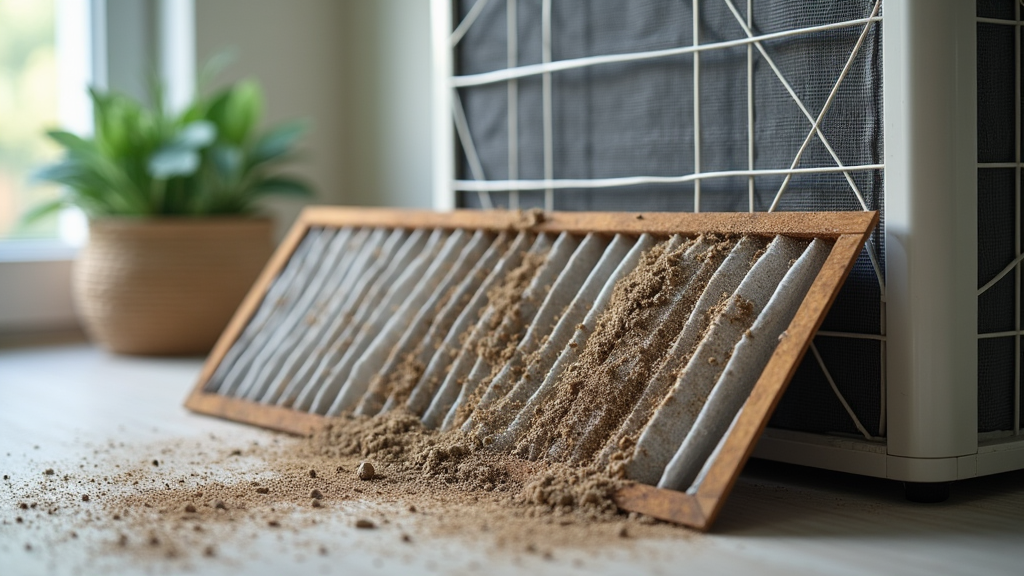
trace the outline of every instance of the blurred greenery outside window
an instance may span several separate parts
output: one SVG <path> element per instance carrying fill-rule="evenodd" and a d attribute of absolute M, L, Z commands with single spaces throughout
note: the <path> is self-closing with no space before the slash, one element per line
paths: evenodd
<path fill-rule="evenodd" d="M 0 239 L 54 238 L 58 236 L 58 216 L 53 216 L 29 225 L 20 223 L 21 215 L 36 204 L 56 197 L 58 187 L 30 182 L 29 177 L 35 168 L 56 158 L 60 149 L 45 137 L 44 131 L 59 125 L 59 89 L 56 47 L 55 0 L 0 0 Z"/>

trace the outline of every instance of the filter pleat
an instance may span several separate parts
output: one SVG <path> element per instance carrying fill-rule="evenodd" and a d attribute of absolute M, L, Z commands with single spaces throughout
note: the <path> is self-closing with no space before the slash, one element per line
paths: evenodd
<path fill-rule="evenodd" d="M 260 305 L 237 339 L 229 349 L 203 388 L 208 392 L 215 392 L 229 370 L 248 349 L 254 340 L 265 331 L 269 329 L 268 325 L 273 317 L 283 308 L 288 307 L 289 303 L 298 297 L 299 291 L 296 287 L 295 277 L 301 270 L 310 265 L 307 254 L 314 239 L 314 234 L 312 230 L 304 236 L 281 272 L 272 282 Z"/>
<path fill-rule="evenodd" d="M 644 253 L 656 243 L 650 234 L 642 234 L 609 277 L 593 301 L 582 322 L 574 327 L 573 333 L 568 343 L 562 350 L 541 384 L 505 430 L 495 435 L 493 441 L 497 449 L 512 449 L 527 432 L 540 406 L 554 393 L 558 380 L 562 373 L 578 356 L 579 352 L 596 325 L 598 319 L 605 309 L 610 299 L 616 283 L 634 268 Z M 534 459 L 539 456 L 528 442 L 526 445 L 515 447 L 518 453 L 530 459 Z"/>
<path fill-rule="evenodd" d="M 359 322 L 365 317 L 367 304 L 380 301 L 384 294 L 379 288 L 381 284 L 395 277 L 423 248 L 430 236 L 425 230 L 414 230 L 398 249 L 397 253 L 391 259 L 375 258 L 373 251 L 366 251 L 359 256 L 366 259 L 366 272 L 360 275 L 351 294 L 343 306 L 312 344 L 305 358 L 297 358 L 297 364 L 301 361 L 294 374 L 284 374 L 288 381 L 285 387 L 276 400 L 277 405 L 307 409 L 312 400 L 312 382 L 317 381 L 317 370 L 334 364 L 342 354 L 337 344 L 344 341 L 343 337 L 353 324 Z"/>
<path fill-rule="evenodd" d="M 610 415 L 614 419 L 615 408 L 630 403 L 629 390 L 645 380 L 629 370 L 628 365 L 638 358 L 659 354 L 659 349 L 666 349 L 673 335 L 667 333 L 658 346 L 650 349 L 633 345 L 638 338 L 647 338 L 650 330 L 664 330 L 669 326 L 657 318 L 670 305 L 689 277 L 689 269 L 694 263 L 691 250 L 705 243 L 703 238 L 688 240 L 676 235 L 647 251 L 633 268 L 615 284 L 605 312 L 588 329 L 587 339 L 574 352 L 575 357 L 560 375 L 555 389 L 543 409 L 530 424 L 529 429 L 517 449 L 533 458 L 544 458 L 557 461 L 564 460 L 579 441 L 587 437 L 589 429 Z"/>
<path fill-rule="evenodd" d="M 778 235 L 772 242 L 764 255 L 760 257 L 740 284 L 736 291 L 724 304 L 680 376 L 638 439 L 631 458 L 624 463 L 622 470 L 627 478 L 654 485 L 658 481 L 665 467 L 692 426 L 711 389 L 718 379 L 736 344 L 766 304 L 789 267 L 801 254 L 807 243 Z"/>
<path fill-rule="evenodd" d="M 458 230 L 450 235 L 432 261 L 428 260 L 428 267 L 415 281 L 410 292 L 401 300 L 397 309 L 381 316 L 382 326 L 370 328 L 367 333 L 370 344 L 359 354 L 337 397 L 329 413 L 336 414 L 353 408 L 367 391 L 372 377 L 388 357 L 391 350 L 426 303 L 436 291 L 468 244 L 474 243 L 470 233 L 464 230 Z M 485 239 L 481 235 L 475 239 L 476 246 L 482 245 Z"/>
<path fill-rule="evenodd" d="M 674 286 L 670 274 L 662 289 L 663 303 L 654 303 L 629 321 L 628 332 L 619 341 L 590 385 L 599 387 L 597 396 L 609 399 L 605 402 L 593 403 L 585 411 L 578 402 L 568 414 L 563 427 L 578 430 L 570 437 L 561 437 L 549 452 L 550 457 L 577 465 L 590 463 L 608 440 L 609 431 L 617 430 L 628 416 L 636 410 L 638 402 L 648 387 L 652 376 L 683 329 L 708 279 L 719 266 L 735 244 L 735 240 L 703 235 L 691 244 L 672 266 L 678 277 Z"/>
<path fill-rule="evenodd" d="M 355 244 L 348 235 L 342 231 L 333 239 L 326 256 L 327 262 L 310 281 L 305 290 L 304 299 L 299 301 L 286 320 L 276 331 L 263 350 L 255 359 L 235 393 L 236 396 L 251 399 L 259 398 L 267 378 L 271 377 L 279 366 L 279 359 L 282 351 L 291 349 L 301 337 L 305 327 L 314 324 L 316 318 L 336 288 L 337 284 L 344 275 L 352 261 L 352 255 Z M 362 245 L 362 249 L 376 250 L 386 239 L 386 230 L 372 230 Z"/>
<path fill-rule="evenodd" d="M 466 245 L 444 277 L 425 301 L 416 309 L 411 311 L 416 315 L 409 321 L 400 323 L 396 321 L 391 328 L 398 331 L 395 343 L 376 343 L 373 352 L 368 352 L 357 365 L 351 378 L 360 378 L 368 382 L 367 390 L 354 411 L 356 415 L 372 416 L 380 411 L 390 392 L 386 379 L 379 374 L 393 358 L 401 358 L 411 353 L 416 345 L 420 344 L 432 324 L 430 318 L 438 314 L 452 296 L 459 284 L 470 272 L 493 241 L 493 235 L 478 230 Z"/>
<path fill-rule="evenodd" d="M 487 417 L 476 424 L 476 433 L 485 438 L 494 432 L 504 429 L 522 409 L 545 380 L 546 376 L 572 338 L 594 302 L 634 245 L 634 239 L 623 235 L 617 235 L 607 247 L 572 301 L 556 320 L 556 324 L 549 336 L 538 338 L 539 349 L 523 358 L 524 369 L 521 375 L 510 374 L 509 379 L 513 382 L 509 391 L 493 401 L 493 405 L 485 408 Z"/>
<path fill-rule="evenodd" d="M 387 290 L 416 258 L 438 238 L 436 231 L 411 238 L 402 246 L 397 257 L 387 264 L 383 271 L 366 286 L 366 292 L 351 315 L 342 314 L 335 318 L 331 328 L 316 348 L 316 365 L 304 364 L 295 378 L 297 384 L 294 399 L 289 396 L 279 400 L 279 404 L 289 405 L 297 410 L 308 411 L 316 399 L 329 371 L 341 361 L 359 328 L 367 321 L 375 307 L 380 305 L 387 296 Z"/>
<path fill-rule="evenodd" d="M 775 349 L 780 337 L 795 315 L 806 294 L 832 249 L 823 240 L 815 239 L 785 275 L 771 297 L 750 328 L 743 334 L 721 376 L 710 393 L 691 429 L 665 469 L 658 483 L 659 487 L 681 490 L 689 487 L 739 411 Z"/>
<path fill-rule="evenodd" d="M 518 379 L 524 372 L 528 357 L 538 350 L 546 341 L 554 337 L 554 330 L 559 319 L 579 293 L 584 283 L 591 274 L 608 247 L 609 239 L 601 235 L 591 233 L 586 235 L 560 273 L 547 295 L 524 336 L 517 346 L 513 354 L 501 368 L 499 373 L 489 382 L 486 390 L 474 410 L 485 409 L 497 400 L 504 398 Z M 468 433 L 476 426 L 472 413 L 461 428 Z"/>
<path fill-rule="evenodd" d="M 439 310 L 425 309 L 424 314 L 425 318 L 433 317 L 422 340 L 408 354 L 396 349 L 376 377 L 382 382 L 381 386 L 389 392 L 381 412 L 387 412 L 398 406 L 404 406 L 417 383 L 455 323 L 478 292 L 481 285 L 490 275 L 510 246 L 510 236 L 506 231 L 496 237 L 479 260 L 475 264 L 451 295 L 446 297 Z"/>
<path fill-rule="evenodd" d="M 486 330 L 489 326 L 484 326 L 485 332 L 476 349 L 477 356 L 476 361 L 468 377 L 464 379 L 459 395 L 448 411 L 441 426 L 442 431 L 463 425 L 492 378 L 495 368 L 499 369 L 506 364 L 526 332 L 526 327 L 534 324 L 540 306 L 552 288 L 558 276 L 565 268 L 581 241 L 576 236 L 563 232 L 558 237 L 533 275 L 526 288 L 518 298 L 514 293 L 505 310 L 498 311 L 501 321 L 497 328 Z"/>
<path fill-rule="evenodd" d="M 331 318 L 336 317 L 351 291 L 353 280 L 366 272 L 367 254 L 378 254 L 385 258 L 391 258 L 397 246 L 401 245 L 408 236 L 408 232 L 397 230 L 388 233 L 382 230 L 380 235 L 367 241 L 367 250 L 347 250 L 337 268 L 321 289 L 320 294 L 307 311 L 303 320 L 294 327 L 266 361 L 254 381 L 244 392 L 244 397 L 258 402 L 271 388 L 279 388 L 284 377 L 283 371 L 297 349 L 304 349 L 307 344 L 316 339 L 329 324 Z"/>
<path fill-rule="evenodd" d="M 305 382 L 298 373 L 312 357 L 320 357 L 317 353 L 318 345 L 332 334 L 336 334 L 351 317 L 353 309 L 359 305 L 365 293 L 367 284 L 377 278 L 391 260 L 403 258 L 403 253 L 409 253 L 424 241 L 425 235 L 420 229 L 409 233 L 399 230 L 393 230 L 379 250 L 360 250 L 353 253 L 353 261 L 349 274 L 340 282 L 330 304 L 317 319 L 304 333 L 303 339 L 294 346 L 275 374 L 260 401 L 272 404 L 283 401 L 289 405 Z"/>
<path fill-rule="evenodd" d="M 693 284 L 694 289 L 700 291 L 700 296 L 689 315 L 683 328 L 662 360 L 650 382 L 630 413 L 617 432 L 611 436 L 597 459 L 597 465 L 606 466 L 613 460 L 628 456 L 629 450 L 676 379 L 681 368 L 686 365 L 701 337 L 713 318 L 711 311 L 713 307 L 720 303 L 724 295 L 732 294 L 736 289 L 766 245 L 765 239 L 757 237 L 744 237 L 739 240 L 725 259 L 717 267 L 715 261 L 708 262 L 708 269 L 702 268 L 698 273 L 702 279 L 712 268 L 712 275 L 702 288 L 698 282 Z"/>
<path fill-rule="evenodd" d="M 389 277 L 395 279 L 391 283 L 378 286 L 383 292 L 383 297 L 373 307 L 363 307 L 367 314 L 362 315 L 359 323 L 351 323 L 336 346 L 344 351 L 337 363 L 326 368 L 321 380 L 317 382 L 318 390 L 308 411 L 319 414 L 327 414 L 337 399 L 340 390 L 352 367 L 377 333 L 383 326 L 390 314 L 394 313 L 416 288 L 418 282 L 428 267 L 433 263 L 448 237 L 448 232 L 443 230 L 434 230 L 428 238 L 422 250 L 414 256 L 407 266 L 402 269 L 394 269 Z"/>
<path fill-rule="evenodd" d="M 462 348 L 462 336 L 477 322 L 480 312 L 487 304 L 487 293 L 513 268 L 520 264 L 525 253 L 533 242 L 534 235 L 520 231 L 507 251 L 501 258 L 478 288 L 468 303 L 460 312 L 457 318 L 432 356 L 429 363 L 414 387 L 406 403 L 407 410 L 421 416 L 430 405 L 438 389 L 446 377 L 454 360 Z"/>
<path fill-rule="evenodd" d="M 551 249 L 553 240 L 549 234 L 536 235 L 534 242 L 517 266 L 502 277 L 492 290 L 488 291 L 485 295 L 488 302 L 478 320 L 468 330 L 458 353 L 445 378 L 422 417 L 423 424 L 429 428 L 437 428 L 455 401 L 464 383 L 468 378 L 479 354 L 482 341 L 500 327 L 507 313 L 514 304 L 523 285 L 534 277 Z"/>
<path fill-rule="evenodd" d="M 261 334 L 262 337 L 250 345 L 250 353 L 240 359 L 227 375 L 219 391 L 226 395 L 243 395 L 266 359 L 294 326 L 301 321 L 312 302 L 319 294 L 319 290 L 342 257 L 343 249 L 352 234 L 350 230 L 333 231 L 325 230 L 310 251 L 310 258 L 314 259 L 314 265 L 310 267 L 307 273 L 296 278 L 302 288 L 300 297 L 296 299 L 285 315 L 270 329 Z M 359 239 L 363 240 L 373 232 L 369 230 L 359 232 Z"/>

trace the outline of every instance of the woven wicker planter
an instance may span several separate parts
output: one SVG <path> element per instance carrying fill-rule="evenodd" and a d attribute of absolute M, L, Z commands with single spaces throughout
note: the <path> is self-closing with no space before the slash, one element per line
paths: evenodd
<path fill-rule="evenodd" d="M 205 354 L 210 350 L 269 257 L 272 249 L 271 223 L 267 218 L 115 218 L 94 220 L 90 224 L 90 241 L 75 264 L 73 275 L 73 292 L 78 312 L 88 334 L 103 347 L 115 353 L 158 355 Z"/>

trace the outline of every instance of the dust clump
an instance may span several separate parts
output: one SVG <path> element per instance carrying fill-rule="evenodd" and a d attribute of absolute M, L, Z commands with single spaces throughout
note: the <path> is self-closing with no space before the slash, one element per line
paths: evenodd
<path fill-rule="evenodd" d="M 626 483 L 594 469 L 580 469 L 556 465 L 530 480 L 524 485 L 521 496 L 523 502 L 536 507 L 540 513 L 552 513 L 565 514 L 577 511 L 592 519 L 613 518 L 620 513 L 613 499 L 614 493 Z"/>
<path fill-rule="evenodd" d="M 510 213 L 512 219 L 509 225 L 509 229 L 515 231 L 529 230 L 537 226 L 546 220 L 545 214 L 543 210 L 539 208 L 533 208 L 528 210 L 517 210 Z"/>

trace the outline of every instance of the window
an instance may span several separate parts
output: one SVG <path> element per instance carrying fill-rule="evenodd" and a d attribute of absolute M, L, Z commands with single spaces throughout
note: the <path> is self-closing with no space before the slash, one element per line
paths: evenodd
<path fill-rule="evenodd" d="M 0 0 L 0 335 L 69 328 L 76 325 L 70 295 L 70 263 L 76 246 L 84 243 L 87 227 L 83 215 L 74 209 L 27 227 L 20 222 L 25 211 L 57 193 L 58 189 L 29 183 L 28 177 L 37 166 L 55 158 L 60 152 L 44 135 L 45 129 L 59 127 L 81 135 L 91 132 L 91 105 L 85 88 L 94 84 L 145 97 L 148 71 L 157 63 L 165 80 L 178 79 L 179 93 L 171 94 L 173 103 L 188 99 L 194 72 L 193 3 L 189 0 L 163 0 L 151 3 L 134 0 Z"/>
<path fill-rule="evenodd" d="M 0 127 L 0 199 L 0 238 L 33 238 L 57 236 L 57 217 L 53 216 L 29 225 L 20 222 L 21 216 L 35 204 L 57 196 L 56 186 L 35 186 L 28 181 L 33 168 L 56 157 L 59 150 L 44 136 L 44 129 L 58 125 L 58 91 L 54 0 L 11 0 L 0 3 Z"/>

